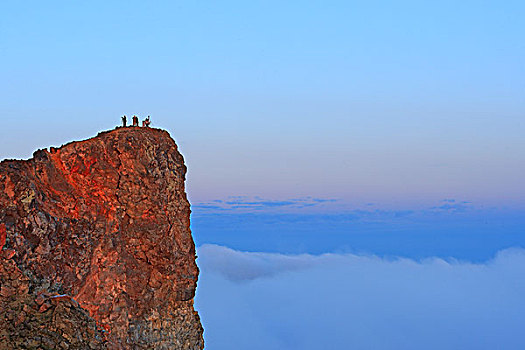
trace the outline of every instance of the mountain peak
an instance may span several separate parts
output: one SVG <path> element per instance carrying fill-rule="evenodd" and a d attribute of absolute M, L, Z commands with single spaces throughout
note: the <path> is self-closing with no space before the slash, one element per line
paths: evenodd
<path fill-rule="evenodd" d="M 153 128 L 119 127 L 83 141 L 74 141 L 60 147 L 36 151 L 30 160 L 7 160 L 0 163 L 0 232 L 6 232 L 1 262 L 27 278 L 27 293 L 10 287 L 7 278 L 2 277 L 2 292 L 5 286 L 12 291 L 0 295 L 0 302 L 5 303 L 18 293 L 29 298 L 45 295 L 49 298 L 60 295 L 77 303 L 79 308 L 86 311 L 86 323 L 91 318 L 96 321 L 96 330 L 85 337 L 86 344 L 100 338 L 99 346 L 115 349 L 151 349 L 156 348 L 201 349 L 203 345 L 201 323 L 192 305 L 199 271 L 195 262 L 195 248 L 190 229 L 190 206 L 186 196 L 184 183 L 186 171 L 183 158 L 167 131 Z M 22 322 L 9 330 L 6 345 L 15 346 Z M 68 341 L 69 334 L 56 332 L 55 341 Z M 30 309 L 41 309 L 31 303 L 19 302 Z M 38 324 L 34 322 L 28 325 L 34 328 L 37 336 Z M 6 308 L 3 312 L 9 314 L 14 309 Z"/>

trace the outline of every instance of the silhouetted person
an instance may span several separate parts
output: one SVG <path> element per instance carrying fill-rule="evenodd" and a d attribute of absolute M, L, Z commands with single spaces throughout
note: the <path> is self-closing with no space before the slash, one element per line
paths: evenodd
<path fill-rule="evenodd" d="M 137 116 L 135 114 L 133 117 L 133 126 L 139 126 L 139 120 Z"/>
<path fill-rule="evenodd" d="M 127 125 L 127 119 L 125 115 L 121 118 L 122 120 L 123 127 L 126 127 Z"/>
<path fill-rule="evenodd" d="M 143 126 L 148 127 L 149 127 L 151 122 L 150 121 L 150 116 L 148 116 L 143 122 Z"/>

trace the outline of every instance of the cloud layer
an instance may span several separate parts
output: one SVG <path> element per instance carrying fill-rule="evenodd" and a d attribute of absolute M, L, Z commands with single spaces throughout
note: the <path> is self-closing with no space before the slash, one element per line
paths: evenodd
<path fill-rule="evenodd" d="M 279 254 L 242 252 L 215 245 L 203 245 L 198 250 L 201 272 L 196 301 L 205 329 L 207 349 L 214 350 L 238 348 L 265 349 L 518 349 L 525 348 L 525 335 L 522 330 L 525 319 L 525 250 L 512 249 L 499 252 L 495 258 L 483 264 L 476 264 L 438 259 L 419 261 L 407 259 L 384 259 L 373 256 L 362 256 L 347 254 L 301 255 L 291 256 Z"/>
<path fill-rule="evenodd" d="M 266 211 L 270 210 L 287 208 L 288 209 L 300 209 L 317 206 L 327 203 L 332 203 L 337 201 L 336 199 L 316 198 L 311 197 L 293 198 L 283 200 L 265 199 L 257 196 L 253 197 L 243 196 L 229 196 L 226 200 L 218 199 L 204 202 L 200 202 L 193 205 L 194 209 L 201 213 L 212 213 L 228 211 L 241 212 Z"/>

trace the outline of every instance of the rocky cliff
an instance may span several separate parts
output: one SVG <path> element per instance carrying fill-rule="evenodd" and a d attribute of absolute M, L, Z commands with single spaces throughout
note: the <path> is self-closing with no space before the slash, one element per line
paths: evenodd
<path fill-rule="evenodd" d="M 190 209 L 184 186 L 186 167 L 174 141 L 166 131 L 150 128 L 127 127 L 101 133 L 97 137 L 47 150 L 38 150 L 30 160 L 4 160 L 0 165 L 0 349 L 103 349 L 203 349 L 202 328 L 199 317 L 192 305 L 199 271 L 195 262 L 195 248 L 190 229 Z"/>

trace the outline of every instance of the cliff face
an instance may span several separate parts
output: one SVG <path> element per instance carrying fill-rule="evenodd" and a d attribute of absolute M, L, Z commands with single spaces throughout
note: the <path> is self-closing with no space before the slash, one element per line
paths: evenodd
<path fill-rule="evenodd" d="M 0 245 L 1 251 L 0 302 L 0 348 L 18 348 L 29 342 L 54 344 L 48 348 L 173 349 L 203 349 L 202 326 L 193 306 L 198 270 L 195 261 L 195 248 L 190 229 L 190 208 L 184 189 L 186 167 L 174 141 L 165 130 L 129 127 L 102 133 L 91 139 L 35 152 L 33 158 L 26 161 L 8 160 L 0 163 Z"/>

